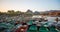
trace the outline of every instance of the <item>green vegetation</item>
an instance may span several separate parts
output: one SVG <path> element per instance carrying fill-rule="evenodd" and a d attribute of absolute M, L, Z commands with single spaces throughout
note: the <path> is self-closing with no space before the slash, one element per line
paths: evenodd
<path fill-rule="evenodd" d="M 27 12 L 16 11 L 12 10 L 8 10 L 7 12 L 0 12 L 0 15 L 4 15 L 15 16 L 21 15 L 26 16 L 32 16 L 33 14 L 33 13 L 31 10 L 27 10 Z"/>

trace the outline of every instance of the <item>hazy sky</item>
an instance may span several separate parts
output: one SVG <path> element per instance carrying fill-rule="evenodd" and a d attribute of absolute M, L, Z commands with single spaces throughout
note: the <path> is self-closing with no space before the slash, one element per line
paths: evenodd
<path fill-rule="evenodd" d="M 5 12 L 9 10 L 15 10 L 15 11 L 19 10 L 24 12 L 25 11 L 28 9 L 32 10 L 33 11 L 40 11 L 53 10 L 60 10 L 60 0 L 0 0 L 0 11 Z"/>

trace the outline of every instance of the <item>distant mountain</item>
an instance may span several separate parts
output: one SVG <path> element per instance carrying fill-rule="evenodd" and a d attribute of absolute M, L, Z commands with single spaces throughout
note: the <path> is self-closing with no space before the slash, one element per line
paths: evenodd
<path fill-rule="evenodd" d="M 60 10 L 49 10 L 51 11 L 46 11 L 49 12 L 60 12 Z"/>

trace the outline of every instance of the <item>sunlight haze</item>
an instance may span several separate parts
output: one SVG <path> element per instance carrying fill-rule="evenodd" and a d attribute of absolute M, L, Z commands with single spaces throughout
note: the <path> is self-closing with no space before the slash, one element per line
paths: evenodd
<path fill-rule="evenodd" d="M 60 0 L 0 0 L 0 11 L 3 12 L 7 12 L 8 10 L 12 10 L 19 11 L 17 10 L 24 12 L 28 10 L 29 9 L 33 11 L 41 11 L 54 10 L 60 10 Z"/>

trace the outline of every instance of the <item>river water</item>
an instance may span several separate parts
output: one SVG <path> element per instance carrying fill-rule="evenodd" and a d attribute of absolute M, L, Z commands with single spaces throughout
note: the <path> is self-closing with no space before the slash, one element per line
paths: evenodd
<path fill-rule="evenodd" d="M 47 17 L 48 21 L 56 21 L 54 20 L 58 17 L 51 17 L 49 16 Z M 60 17 L 57 18 L 60 19 Z"/>

